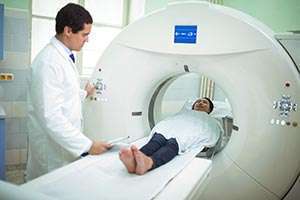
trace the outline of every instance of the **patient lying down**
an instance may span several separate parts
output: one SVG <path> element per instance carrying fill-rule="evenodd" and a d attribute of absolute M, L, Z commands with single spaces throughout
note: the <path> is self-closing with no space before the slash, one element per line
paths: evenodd
<path fill-rule="evenodd" d="M 119 155 L 120 160 L 122 161 L 129 173 L 134 173 L 139 175 L 143 175 L 148 171 L 152 170 L 172 160 L 176 155 L 181 154 L 195 147 L 204 146 L 210 147 L 215 145 L 220 135 L 221 130 L 217 121 L 213 118 L 209 116 L 214 106 L 211 100 L 205 97 L 206 98 L 199 99 L 194 102 L 191 110 L 183 110 L 178 113 L 159 122 L 152 130 L 147 143 L 140 149 L 133 145 L 129 148 L 124 148 L 120 150 Z"/>

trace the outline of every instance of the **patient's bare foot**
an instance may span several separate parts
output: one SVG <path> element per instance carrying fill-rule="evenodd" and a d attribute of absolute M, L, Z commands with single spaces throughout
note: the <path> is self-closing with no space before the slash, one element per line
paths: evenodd
<path fill-rule="evenodd" d="M 152 168 L 153 162 L 152 158 L 151 158 L 147 156 L 139 150 L 138 149 L 136 146 L 132 146 L 131 149 L 133 153 L 136 163 L 136 167 L 135 172 L 136 174 L 141 175 L 145 174 L 148 170 Z"/>
<path fill-rule="evenodd" d="M 128 172 L 131 173 L 135 173 L 136 165 L 136 161 L 135 161 L 133 153 L 131 149 L 126 149 L 124 148 L 120 150 L 119 155 L 120 160 L 121 160 L 126 167 Z"/>

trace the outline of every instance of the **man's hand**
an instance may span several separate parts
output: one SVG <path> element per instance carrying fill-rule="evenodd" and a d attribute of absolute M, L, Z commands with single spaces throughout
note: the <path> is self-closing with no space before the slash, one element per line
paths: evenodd
<path fill-rule="evenodd" d="M 91 155 L 97 155 L 102 153 L 106 151 L 112 147 L 111 144 L 109 144 L 105 142 L 97 141 L 93 141 L 93 143 L 88 153 Z"/>
<path fill-rule="evenodd" d="M 85 91 L 87 92 L 87 96 L 91 96 L 95 94 L 95 90 L 96 90 L 94 85 L 89 82 L 88 81 L 85 87 Z"/>

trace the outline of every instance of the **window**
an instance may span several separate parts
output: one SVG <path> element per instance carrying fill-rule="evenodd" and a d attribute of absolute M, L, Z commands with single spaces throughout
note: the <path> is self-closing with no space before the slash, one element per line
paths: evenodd
<path fill-rule="evenodd" d="M 101 27 L 94 26 L 92 30 L 92 32 L 89 38 L 89 40 L 94 42 L 87 42 L 83 48 L 82 55 L 82 75 L 88 75 L 92 74 L 92 73 L 100 55 L 104 52 L 105 48 L 109 45 L 112 39 L 120 32 L 120 28 L 106 27 L 105 26 Z"/>
<path fill-rule="evenodd" d="M 55 34 L 55 16 L 59 9 L 68 3 L 78 3 L 84 6 L 91 14 L 94 20 L 92 31 L 89 37 L 89 42 L 87 42 L 81 51 L 77 53 L 77 66 L 81 76 L 86 77 L 90 76 L 96 66 L 98 60 L 107 46 L 108 46 L 115 36 L 128 24 L 143 15 L 144 11 L 144 4 L 145 0 L 67 0 L 58 0 L 48 1 L 45 7 L 45 0 L 32 0 L 32 18 L 31 51 L 31 60 L 33 60 L 37 54 L 50 40 Z"/>

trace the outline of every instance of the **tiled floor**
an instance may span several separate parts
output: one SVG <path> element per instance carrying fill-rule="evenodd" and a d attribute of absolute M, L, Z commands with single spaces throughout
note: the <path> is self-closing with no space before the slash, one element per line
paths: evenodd
<path fill-rule="evenodd" d="M 7 165 L 6 168 L 6 181 L 11 183 L 19 185 L 24 183 L 25 181 L 24 177 L 25 167 L 26 167 L 25 164 L 22 164 L 18 165 Z"/>

